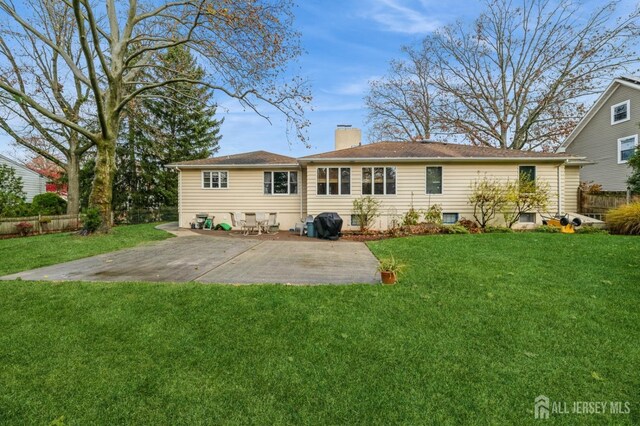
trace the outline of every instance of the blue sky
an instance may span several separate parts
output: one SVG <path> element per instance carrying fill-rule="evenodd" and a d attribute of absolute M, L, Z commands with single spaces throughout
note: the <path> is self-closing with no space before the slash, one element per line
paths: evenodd
<path fill-rule="evenodd" d="M 363 141 L 367 141 L 368 136 L 365 124 L 366 112 L 363 99 L 366 94 L 369 80 L 384 75 L 391 59 L 401 57 L 400 48 L 404 45 L 415 43 L 438 27 L 458 21 L 472 22 L 484 8 L 485 2 L 476 0 L 459 0 L 455 2 L 438 0 L 300 0 L 296 9 L 296 25 L 302 36 L 302 43 L 307 53 L 300 60 L 304 76 L 308 78 L 312 87 L 314 111 L 307 114 L 311 122 L 309 133 L 310 149 L 295 140 L 287 141 L 284 124 L 281 117 L 274 116 L 273 125 L 248 111 L 225 114 L 225 122 L 223 126 L 220 154 L 230 154 L 261 149 L 293 156 L 299 156 L 332 150 L 334 143 L 334 131 L 337 124 L 349 124 L 363 129 Z M 584 0 L 580 3 L 587 15 L 595 6 L 601 6 L 604 0 Z M 618 13 L 630 12 L 636 6 L 636 0 L 621 0 Z M 237 111 L 237 107 L 230 106 L 229 111 Z M 222 100 L 221 105 L 228 105 Z"/>
<path fill-rule="evenodd" d="M 302 36 L 302 44 L 307 53 L 299 60 L 302 70 L 302 75 L 309 80 L 312 90 L 314 111 L 307 114 L 311 122 L 309 133 L 310 149 L 292 138 L 288 141 L 283 117 L 273 115 L 271 124 L 251 111 L 242 111 L 236 101 L 220 98 L 218 114 L 224 117 L 220 154 L 230 154 L 261 149 L 293 156 L 300 156 L 333 149 L 334 128 L 338 124 L 349 124 L 363 129 L 363 140 L 367 141 L 366 114 L 363 98 L 367 92 L 367 81 L 385 74 L 389 60 L 400 57 L 400 46 L 417 42 L 424 36 L 438 27 L 458 20 L 471 22 L 479 13 L 485 2 L 465 0 L 454 2 L 434 0 L 300 0 L 296 9 L 296 27 Z M 6 136 L 0 134 L 0 152 L 15 156 L 15 150 Z M 631 11 L 636 0 L 623 0 L 620 11 Z M 582 3 L 587 11 L 591 5 L 601 4 L 601 0 L 588 0 Z"/>
<path fill-rule="evenodd" d="M 327 0 L 300 1 L 296 9 L 297 29 L 302 33 L 302 43 L 307 53 L 300 60 L 304 76 L 310 81 L 313 95 L 313 111 L 306 114 L 311 122 L 309 133 L 309 149 L 295 140 L 287 141 L 282 117 L 274 117 L 273 125 L 250 113 L 235 112 L 227 114 L 223 127 L 220 154 L 230 154 L 258 149 L 264 149 L 288 155 L 297 156 L 331 150 L 333 146 L 334 130 L 337 124 L 349 124 L 363 129 L 363 140 L 367 140 L 365 124 L 366 111 L 363 100 L 367 90 L 369 80 L 383 75 L 386 71 L 389 60 L 400 57 L 400 46 L 416 42 L 439 26 L 459 19 L 466 20 L 473 19 L 480 9 L 480 1 L 459 2 L 456 7 L 445 1 L 421 0 L 365 0 L 349 1 Z"/>

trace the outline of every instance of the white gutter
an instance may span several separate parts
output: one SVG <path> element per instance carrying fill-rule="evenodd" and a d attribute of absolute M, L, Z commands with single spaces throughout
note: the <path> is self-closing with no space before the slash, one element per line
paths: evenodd
<path fill-rule="evenodd" d="M 197 169 L 264 169 L 287 168 L 298 168 L 302 165 L 316 163 L 338 163 L 342 162 L 361 163 L 372 163 L 401 162 L 412 163 L 430 161 L 443 163 L 449 162 L 544 162 L 585 161 L 583 164 L 592 164 L 586 161 L 587 157 L 563 156 L 557 157 L 453 157 L 367 157 L 360 158 L 354 157 L 332 158 L 315 158 L 311 159 L 303 158 L 297 160 L 297 163 L 275 164 L 169 164 L 164 166 L 168 168 Z"/>
<path fill-rule="evenodd" d="M 431 161 L 443 163 L 444 162 L 563 162 L 571 160 L 583 159 L 586 157 L 511 157 L 507 158 L 503 157 L 415 157 L 387 157 L 381 158 L 377 157 L 371 158 L 366 158 L 327 158 L 301 159 L 297 160 L 302 164 L 309 163 L 322 163 L 357 162 L 362 163 L 385 162 L 420 162 Z"/>
<path fill-rule="evenodd" d="M 199 164 L 195 165 L 187 164 L 171 164 L 165 165 L 165 167 L 179 169 L 177 168 L 188 169 L 228 169 L 232 168 L 247 169 L 261 169 L 284 168 L 295 168 L 299 167 L 299 163 L 294 164 L 290 163 L 288 164 Z"/>
<path fill-rule="evenodd" d="M 592 165 L 597 164 L 596 162 L 585 160 L 587 159 L 582 160 L 578 160 L 572 159 L 574 160 L 567 160 L 566 164 L 568 165 L 577 166 Z"/>

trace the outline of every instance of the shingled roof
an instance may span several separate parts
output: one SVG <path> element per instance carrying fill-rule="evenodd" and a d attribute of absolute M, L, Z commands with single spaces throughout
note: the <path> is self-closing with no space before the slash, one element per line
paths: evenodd
<path fill-rule="evenodd" d="M 584 157 L 577 157 L 562 153 L 536 152 L 473 146 L 449 143 L 428 141 L 430 142 L 379 142 L 307 156 L 298 159 L 265 151 L 256 151 L 232 155 L 172 163 L 166 167 L 200 168 L 207 167 L 262 167 L 275 166 L 292 167 L 302 163 L 306 163 L 315 161 L 348 160 L 381 160 L 389 159 L 409 161 L 413 159 L 418 160 L 518 160 L 566 160 L 581 161 Z"/>
<path fill-rule="evenodd" d="M 566 154 L 526 151 L 473 146 L 449 143 L 427 141 L 429 142 L 378 142 L 335 151 L 327 152 L 303 157 L 298 160 L 305 161 L 332 159 L 383 159 L 387 158 L 400 159 L 504 159 L 561 159 L 576 158 Z"/>
<path fill-rule="evenodd" d="M 255 151 L 245 153 L 194 160 L 178 162 L 170 164 L 166 167 L 177 167 L 222 166 L 243 166 L 247 167 L 254 166 L 297 166 L 298 164 L 295 158 L 264 151 Z"/>

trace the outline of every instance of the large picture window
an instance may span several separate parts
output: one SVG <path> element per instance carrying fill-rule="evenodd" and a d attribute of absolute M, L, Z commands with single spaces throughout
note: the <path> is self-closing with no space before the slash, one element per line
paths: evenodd
<path fill-rule="evenodd" d="M 331 168 L 321 167 L 317 169 L 317 195 L 350 195 L 350 186 L 351 180 L 350 176 L 351 172 L 351 168 Z"/>
<path fill-rule="evenodd" d="M 264 173 L 264 194 L 269 195 L 282 195 L 297 194 L 298 183 L 297 179 L 298 173 L 295 171 L 269 171 Z"/>
<path fill-rule="evenodd" d="M 362 195 L 391 195 L 396 194 L 396 167 L 366 167 L 362 169 Z"/>
<path fill-rule="evenodd" d="M 442 194 L 442 167 L 438 166 L 431 166 L 426 168 L 426 194 Z"/>
<path fill-rule="evenodd" d="M 202 171 L 202 188 L 207 189 L 224 189 L 228 187 L 228 171 Z"/>

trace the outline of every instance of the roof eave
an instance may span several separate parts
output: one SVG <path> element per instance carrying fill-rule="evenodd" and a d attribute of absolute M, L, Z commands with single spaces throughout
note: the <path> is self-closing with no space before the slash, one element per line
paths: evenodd
<path fill-rule="evenodd" d="M 364 162 L 368 163 L 381 162 L 421 162 L 425 161 L 436 162 L 530 162 L 534 161 L 547 162 L 562 162 L 577 159 L 581 159 L 584 157 L 578 157 L 561 156 L 557 157 L 378 157 L 356 158 L 352 157 L 332 158 L 303 158 L 298 160 L 302 164 L 318 162 L 324 163 L 333 162 Z"/>
<path fill-rule="evenodd" d="M 281 164 L 195 164 L 169 164 L 165 165 L 166 168 L 185 169 L 254 169 L 277 168 L 295 168 L 299 167 L 299 163 L 283 163 Z"/>

